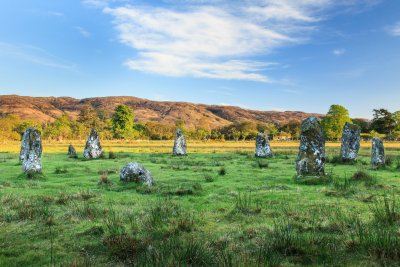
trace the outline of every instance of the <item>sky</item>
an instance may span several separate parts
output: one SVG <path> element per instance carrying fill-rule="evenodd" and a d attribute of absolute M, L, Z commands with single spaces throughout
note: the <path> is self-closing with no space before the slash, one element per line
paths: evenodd
<path fill-rule="evenodd" d="M 12 94 L 36 96 L 69 96 L 79 98 L 103 96 L 133 96 L 162 101 L 180 101 L 224 105 L 233 105 L 256 110 L 298 111 L 326 113 L 332 103 L 345 106 L 353 117 L 371 118 L 373 108 L 386 108 L 393 112 L 400 109 L 400 1 L 393 0 L 146 0 L 14 0 L 0 2 L 0 94 Z"/>

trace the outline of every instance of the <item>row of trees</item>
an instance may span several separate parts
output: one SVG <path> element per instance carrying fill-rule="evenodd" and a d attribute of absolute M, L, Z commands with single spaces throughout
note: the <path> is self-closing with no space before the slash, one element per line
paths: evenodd
<path fill-rule="evenodd" d="M 51 123 L 40 123 L 28 120 L 23 120 L 13 115 L 0 115 L 0 140 L 20 140 L 22 134 L 27 127 L 34 127 L 40 130 L 44 139 L 85 139 L 92 127 L 96 128 L 101 135 L 103 139 L 123 139 L 132 140 L 137 139 L 168 140 L 174 137 L 176 127 L 182 128 L 189 139 L 200 140 L 253 140 L 259 132 L 267 132 L 272 139 L 295 140 L 299 138 L 301 121 L 297 120 L 291 120 L 285 124 L 279 125 L 272 123 L 258 123 L 250 121 L 237 122 L 219 129 L 211 129 L 205 125 L 192 129 L 185 127 L 185 122 L 178 119 L 174 125 L 168 125 L 155 122 L 139 123 L 134 123 L 134 113 L 127 105 L 118 105 L 111 117 L 107 116 L 105 111 L 96 109 L 90 106 L 82 109 L 77 119 L 73 120 L 65 114 L 61 116 Z M 393 139 L 400 139 L 400 112 L 391 113 L 385 109 L 373 109 L 373 121 L 368 121 L 361 119 L 351 119 L 348 111 L 345 107 L 338 105 L 332 105 L 327 114 L 321 121 L 324 134 L 328 140 L 337 140 L 341 138 L 343 126 L 348 121 L 359 125 L 364 136 L 381 135 Z"/>

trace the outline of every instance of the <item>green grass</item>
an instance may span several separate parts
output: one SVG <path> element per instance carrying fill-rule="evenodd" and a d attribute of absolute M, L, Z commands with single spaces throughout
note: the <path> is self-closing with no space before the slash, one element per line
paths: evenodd
<path fill-rule="evenodd" d="M 43 153 L 43 174 L 28 179 L 22 172 L 16 153 L 0 153 L 0 266 L 256 266 L 298 266 L 305 265 L 324 266 L 396 266 L 400 258 L 400 231 L 400 171 L 397 164 L 373 171 L 369 165 L 369 149 L 361 149 L 358 162 L 354 164 L 327 163 L 326 167 L 327 177 L 308 177 L 301 180 L 294 179 L 297 147 L 283 147 L 274 149 L 275 158 L 262 160 L 255 158 L 253 152 L 242 151 L 209 153 L 190 153 L 187 158 L 173 157 L 168 153 L 137 153 L 115 152 L 102 159 L 89 161 L 78 158 L 70 158 L 64 153 Z M 129 161 L 137 161 L 150 170 L 156 181 L 153 188 L 133 183 L 119 182 L 119 170 Z M 399 148 L 390 148 L 385 151 L 396 163 L 400 161 Z M 327 148 L 329 157 L 339 154 L 340 148 Z"/>

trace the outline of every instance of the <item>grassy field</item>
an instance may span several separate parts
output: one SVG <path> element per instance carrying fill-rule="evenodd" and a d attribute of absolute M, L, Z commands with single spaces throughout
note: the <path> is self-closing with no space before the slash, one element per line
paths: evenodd
<path fill-rule="evenodd" d="M 391 164 L 379 170 L 371 170 L 370 165 L 370 143 L 363 143 L 358 164 L 344 165 L 336 161 L 340 148 L 337 143 L 327 144 L 327 176 L 323 178 L 312 177 L 301 181 L 294 180 L 297 143 L 271 143 L 276 157 L 264 160 L 253 158 L 254 143 L 189 143 L 190 153 L 188 157 L 174 157 L 170 155 L 172 141 L 159 142 L 103 143 L 105 150 L 114 152 L 116 157 L 87 161 L 67 157 L 66 152 L 69 142 L 44 144 L 43 175 L 30 180 L 23 175 L 18 160 L 19 143 L 5 143 L 0 148 L 0 266 L 298 266 L 305 265 L 354 266 L 398 266 L 400 258 L 400 205 L 398 201 L 400 174 L 400 147 L 398 143 L 386 144 L 386 151 Z M 155 176 L 154 188 L 119 181 L 119 170 L 130 161 L 142 163 Z M 84 142 L 73 142 L 79 153 Z"/>

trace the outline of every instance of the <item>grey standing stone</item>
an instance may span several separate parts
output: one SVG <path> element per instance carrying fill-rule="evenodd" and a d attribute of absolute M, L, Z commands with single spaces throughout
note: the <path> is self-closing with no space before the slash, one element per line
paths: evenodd
<path fill-rule="evenodd" d="M 126 182 L 134 182 L 146 184 L 146 185 L 151 186 L 153 185 L 153 178 L 150 172 L 144 168 L 141 164 L 134 162 L 130 162 L 132 163 L 129 163 L 121 169 L 120 174 L 120 180 Z"/>
<path fill-rule="evenodd" d="M 361 128 L 357 125 L 349 123 L 347 123 L 344 125 L 342 137 L 341 152 L 341 157 L 343 161 L 353 161 L 353 162 L 357 161 L 358 154 L 360 146 L 360 138 Z"/>
<path fill-rule="evenodd" d="M 93 128 L 92 128 L 85 146 L 84 150 L 84 154 L 83 154 L 86 159 L 96 159 L 100 157 L 102 153 L 102 148 L 100 142 L 99 137 L 95 129 Z"/>
<path fill-rule="evenodd" d="M 256 139 L 256 149 L 255 156 L 258 157 L 266 158 L 269 157 L 273 157 L 273 155 L 268 139 L 268 135 L 263 133 L 258 133 Z"/>
<path fill-rule="evenodd" d="M 22 159 L 22 170 L 27 174 L 41 173 L 42 171 L 41 154 L 42 156 L 42 144 L 40 132 L 36 129 L 32 128 L 28 128 L 23 135 L 23 139 L 21 144 L 21 148 L 20 159 Z"/>
<path fill-rule="evenodd" d="M 296 163 L 297 176 L 308 175 L 324 175 L 325 155 L 325 140 L 322 131 L 321 125 L 317 118 L 312 116 L 303 121 L 301 127 L 300 144 L 298 157 Z"/>
<path fill-rule="evenodd" d="M 183 156 L 187 155 L 187 151 L 186 140 L 184 135 L 181 129 L 177 128 L 176 133 L 173 150 L 173 155 L 178 156 Z"/>
<path fill-rule="evenodd" d="M 76 158 L 77 156 L 76 150 L 72 144 L 70 146 L 69 144 L 68 151 L 68 156 L 72 158 Z"/>
<path fill-rule="evenodd" d="M 385 157 L 383 141 L 378 137 L 373 137 L 372 140 L 372 151 L 371 164 L 373 168 L 377 168 L 385 165 Z"/>

